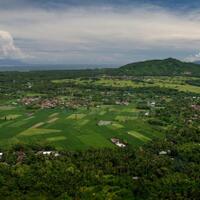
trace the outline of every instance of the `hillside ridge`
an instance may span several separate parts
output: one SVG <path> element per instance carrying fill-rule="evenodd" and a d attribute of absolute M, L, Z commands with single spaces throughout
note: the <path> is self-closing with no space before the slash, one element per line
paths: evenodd
<path fill-rule="evenodd" d="M 149 60 L 140 62 L 130 63 L 121 67 L 117 69 L 118 71 L 118 73 L 128 75 L 160 75 L 171 75 L 176 76 L 185 75 L 200 76 L 200 65 L 198 64 L 186 62 L 183 62 L 177 59 L 173 58 L 166 58 L 168 59 L 158 60 Z"/>

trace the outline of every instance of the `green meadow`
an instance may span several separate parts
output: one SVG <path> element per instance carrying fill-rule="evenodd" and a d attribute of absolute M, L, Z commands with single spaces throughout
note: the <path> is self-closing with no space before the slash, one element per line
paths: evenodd
<path fill-rule="evenodd" d="M 81 108 L 74 112 L 66 109 L 41 109 L 33 112 L 19 106 L 16 107 L 12 106 L 0 106 L 0 148 L 9 148 L 11 145 L 19 143 L 30 144 L 49 144 L 59 149 L 74 150 L 79 150 L 91 148 L 99 148 L 103 147 L 118 148 L 109 140 L 113 137 L 116 137 L 126 142 L 131 146 L 136 148 L 154 138 L 163 137 L 163 134 L 154 127 L 147 123 L 145 118 L 140 116 L 141 111 L 136 109 L 134 105 L 125 106 L 121 106 L 103 106 L 96 108 L 92 108 L 88 110 L 85 108 Z M 104 121 L 111 121 L 111 123 L 107 125 L 98 125 L 99 120 Z"/>

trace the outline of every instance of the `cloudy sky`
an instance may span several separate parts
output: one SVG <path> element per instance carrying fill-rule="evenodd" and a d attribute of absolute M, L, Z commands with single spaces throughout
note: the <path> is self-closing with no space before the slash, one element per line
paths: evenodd
<path fill-rule="evenodd" d="M 194 0 L 96 0 L 0 0 L 0 59 L 18 59 L 27 63 L 56 64 L 116 64 L 118 65 L 141 60 L 174 57 L 183 60 L 191 61 L 200 60 L 200 1 Z"/>

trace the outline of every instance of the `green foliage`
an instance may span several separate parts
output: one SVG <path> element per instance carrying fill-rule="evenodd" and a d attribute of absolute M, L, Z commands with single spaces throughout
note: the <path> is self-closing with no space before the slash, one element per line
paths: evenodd
<path fill-rule="evenodd" d="M 160 200 L 169 199 L 174 200 L 199 199 L 200 193 L 200 161 L 199 98 L 198 78 L 188 76 L 199 76 L 199 66 L 191 63 L 185 63 L 172 59 L 168 59 L 161 61 L 151 61 L 133 64 L 117 69 L 56 71 L 40 72 L 0 72 L 0 144 L 3 155 L 0 160 L 0 200 L 89 200 Z M 55 98 L 65 101 L 53 109 L 41 109 L 40 101 Z M 127 148 L 121 149 L 109 141 L 113 136 L 128 144 Z M 40 98 L 35 103 L 24 106 L 20 100 L 25 97 Z M 43 155 L 41 151 L 50 151 L 59 152 L 58 157 L 53 154 Z M 100 120 L 113 122 L 105 126 L 97 126 Z M 156 77 L 151 75 L 162 75 L 166 77 Z M 144 74 L 153 77 L 143 77 Z M 180 77 L 170 77 L 175 75 Z"/>

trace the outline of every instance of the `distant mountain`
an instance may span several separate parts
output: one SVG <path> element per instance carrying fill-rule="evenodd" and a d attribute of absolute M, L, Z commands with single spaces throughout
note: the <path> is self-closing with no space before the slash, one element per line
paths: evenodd
<path fill-rule="evenodd" d="M 153 75 L 162 76 L 168 76 L 166 75 L 173 76 L 178 76 L 182 75 L 193 76 L 200 76 L 200 65 L 193 63 L 191 63 L 183 62 L 173 58 L 166 58 L 168 59 L 160 60 L 153 60 L 140 62 L 132 63 L 128 64 L 117 69 L 119 74 L 132 75 L 136 75 L 149 76 Z"/>
<path fill-rule="evenodd" d="M 1 62 L 3 60 L 0 60 L 0 67 L 0 71 L 42 71 L 61 70 L 73 70 L 96 69 L 104 69 L 112 67 L 114 68 L 115 67 L 116 69 L 116 65 L 112 65 L 102 64 L 103 65 L 97 64 L 30 64 L 21 62 L 13 61 L 12 59 L 12 62 L 8 61 Z"/>
<path fill-rule="evenodd" d="M 20 61 L 21 60 L 9 59 L 0 59 L 0 66 L 6 67 L 7 66 L 21 66 L 26 64 Z"/>

